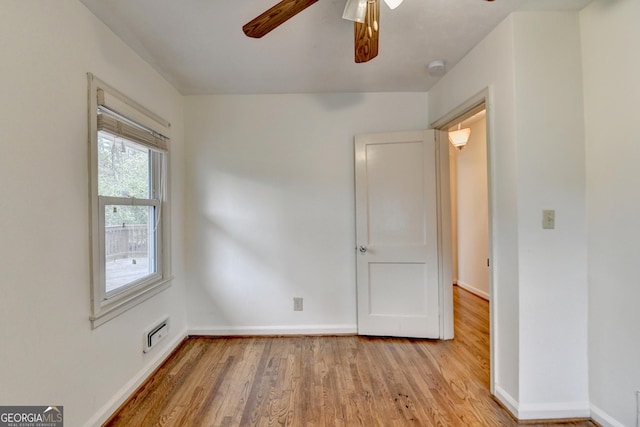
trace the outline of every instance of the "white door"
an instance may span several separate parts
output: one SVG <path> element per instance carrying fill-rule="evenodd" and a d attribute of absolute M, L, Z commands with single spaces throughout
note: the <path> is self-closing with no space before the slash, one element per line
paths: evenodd
<path fill-rule="evenodd" d="M 436 166 L 434 130 L 361 135 L 355 136 L 357 283 L 358 333 L 362 335 L 439 338 L 439 321 L 436 182 Z"/>

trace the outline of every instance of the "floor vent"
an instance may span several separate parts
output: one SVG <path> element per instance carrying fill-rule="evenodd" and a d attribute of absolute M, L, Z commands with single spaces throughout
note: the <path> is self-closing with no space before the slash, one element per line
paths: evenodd
<path fill-rule="evenodd" d="M 143 352 L 145 353 L 149 351 L 164 338 L 168 334 L 169 330 L 169 318 L 167 318 L 160 322 L 146 331 L 143 336 L 144 340 L 143 347 Z"/>

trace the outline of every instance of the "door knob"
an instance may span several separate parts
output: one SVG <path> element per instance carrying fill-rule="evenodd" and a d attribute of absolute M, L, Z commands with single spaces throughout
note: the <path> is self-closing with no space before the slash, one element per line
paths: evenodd
<path fill-rule="evenodd" d="M 363 254 L 367 252 L 367 247 L 363 245 L 360 245 L 359 248 L 360 253 L 362 253 Z"/>

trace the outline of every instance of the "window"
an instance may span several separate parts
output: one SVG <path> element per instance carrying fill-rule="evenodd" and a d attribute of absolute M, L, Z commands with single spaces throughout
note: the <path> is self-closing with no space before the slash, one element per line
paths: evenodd
<path fill-rule="evenodd" d="M 89 73 L 89 118 L 91 219 L 92 275 L 92 312 L 91 319 L 93 327 L 97 327 L 135 305 L 149 298 L 169 286 L 168 230 L 167 169 L 169 123 L 144 108 Z"/>

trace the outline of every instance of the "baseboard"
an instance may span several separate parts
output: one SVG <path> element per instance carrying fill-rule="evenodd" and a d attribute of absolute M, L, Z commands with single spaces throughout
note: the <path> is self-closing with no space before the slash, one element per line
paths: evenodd
<path fill-rule="evenodd" d="M 277 326 L 238 326 L 198 327 L 192 328 L 188 331 L 188 335 L 215 336 L 237 336 L 264 335 L 268 336 L 277 335 L 352 335 L 357 333 L 357 325 L 281 325 Z"/>
<path fill-rule="evenodd" d="M 625 427 L 622 423 L 616 420 L 601 409 L 596 406 L 592 404 L 591 407 L 591 416 L 592 420 L 599 424 L 600 426 L 605 427 Z"/>
<path fill-rule="evenodd" d="M 510 412 L 512 416 L 516 419 L 518 418 L 518 408 L 519 404 L 512 396 L 499 386 L 497 384 L 495 387 L 495 397 L 498 401 L 506 410 Z"/>
<path fill-rule="evenodd" d="M 591 418 L 591 408 L 589 402 L 573 402 L 553 403 L 531 404 L 521 404 L 502 388 L 496 385 L 495 390 L 495 397 L 502 406 L 511 413 L 516 420 L 523 422 L 535 420 L 537 421 L 552 420 L 560 420 L 567 421 L 573 419 L 578 419 L 582 420 Z"/>
<path fill-rule="evenodd" d="M 456 285 L 475 295 L 488 301 L 489 301 L 490 297 L 489 294 L 474 287 L 458 280 L 456 283 Z"/>
<path fill-rule="evenodd" d="M 560 403 L 520 404 L 518 408 L 518 420 L 557 420 L 580 419 L 589 419 L 591 415 L 591 410 L 589 402 L 564 402 Z"/>
<path fill-rule="evenodd" d="M 166 349 L 162 352 L 157 354 L 147 366 L 143 369 L 126 384 L 104 405 L 85 423 L 85 427 L 98 427 L 102 425 L 149 377 L 167 358 L 183 341 L 187 336 L 186 330 L 181 333 L 177 334 Z"/>

